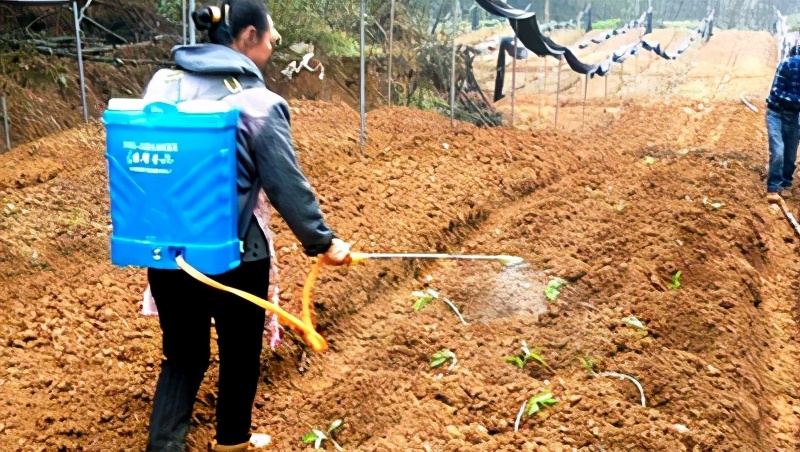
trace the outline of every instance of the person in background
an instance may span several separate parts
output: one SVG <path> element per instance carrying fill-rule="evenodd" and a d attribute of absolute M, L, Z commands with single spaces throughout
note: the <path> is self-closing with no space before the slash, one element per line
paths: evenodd
<path fill-rule="evenodd" d="M 177 69 L 162 69 L 155 74 L 146 89 L 145 100 L 172 102 L 199 99 L 222 100 L 242 110 L 237 150 L 237 187 L 239 195 L 239 235 L 244 245 L 240 267 L 212 278 L 223 284 L 256 295 L 266 294 L 269 286 L 270 250 L 265 233 L 254 214 L 259 207 L 259 195 L 262 190 L 310 256 L 319 256 L 328 264 L 343 265 L 349 257 L 350 245 L 337 238 L 325 222 L 310 184 L 298 165 L 291 138 L 289 108 L 285 100 L 266 88 L 262 73 L 272 53 L 272 44 L 277 35 L 273 28 L 263 0 L 228 0 L 220 7 L 207 7 L 191 15 L 199 31 L 207 31 L 211 43 L 193 46 L 179 46 L 172 50 Z M 239 297 L 211 288 L 179 270 L 148 269 L 148 281 L 157 308 L 163 339 L 163 360 L 156 387 L 146 451 L 162 452 L 183 451 L 196 395 L 210 361 L 210 331 L 212 318 L 218 336 L 219 376 L 216 412 L 216 451 L 246 451 L 251 438 L 251 413 L 259 379 L 265 314 L 263 309 Z"/>
<path fill-rule="evenodd" d="M 800 140 L 800 42 L 796 42 L 792 47 L 787 58 L 778 65 L 771 90 L 767 99 L 766 123 L 769 141 L 769 160 L 767 182 L 767 201 L 772 202 L 782 202 L 781 193 L 792 188 L 794 172 L 796 168 L 797 151 Z"/>

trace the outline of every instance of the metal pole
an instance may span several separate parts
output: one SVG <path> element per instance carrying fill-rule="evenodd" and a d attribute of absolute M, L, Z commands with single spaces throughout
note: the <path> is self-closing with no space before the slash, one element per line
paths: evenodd
<path fill-rule="evenodd" d="M 558 118 L 560 103 L 559 101 L 560 97 L 560 93 L 561 71 L 563 63 L 563 59 L 560 59 L 559 62 L 557 80 L 556 102 L 555 117 L 555 126 L 557 127 L 558 122 Z"/>
<path fill-rule="evenodd" d="M 193 21 L 189 21 L 189 42 L 192 46 L 196 44 L 196 34 L 195 25 Z M 191 12 L 195 11 L 195 0 L 189 0 L 189 15 L 191 15 Z"/>
<path fill-rule="evenodd" d="M 516 71 L 518 38 L 515 34 L 514 43 L 514 52 L 512 56 L 512 78 L 511 101 L 511 122 L 512 128 L 515 124 L 515 102 L 516 80 Z"/>
<path fill-rule="evenodd" d="M 393 74 L 392 70 L 393 60 L 393 33 L 394 27 L 395 5 L 395 0 L 391 0 L 390 15 L 389 45 L 388 77 L 388 103 L 390 107 L 392 103 L 392 92 Z"/>
<path fill-rule="evenodd" d="M 547 57 L 544 57 L 544 72 L 542 89 L 542 93 L 546 93 L 547 78 L 548 68 L 547 60 L 548 62 Z"/>
<path fill-rule="evenodd" d="M 2 97 L 2 110 L 4 121 L 4 127 L 6 147 L 9 151 L 11 149 L 10 132 L 7 110 L 6 98 L 4 94 Z"/>
<path fill-rule="evenodd" d="M 588 89 L 589 75 L 587 74 L 585 75 L 584 86 L 584 96 L 582 114 L 582 123 L 586 122 L 585 121 L 586 102 L 587 102 Z"/>
<path fill-rule="evenodd" d="M 182 44 L 186 46 L 187 40 L 187 21 L 186 0 L 182 0 Z"/>
<path fill-rule="evenodd" d="M 365 68 L 366 64 L 365 59 L 365 30 L 366 0 L 361 0 L 360 11 L 360 122 L 361 120 L 359 145 L 363 147 L 366 143 L 366 101 L 365 78 Z"/>
<path fill-rule="evenodd" d="M 77 55 L 79 70 L 79 78 L 81 93 L 82 105 L 84 121 L 88 123 L 88 112 L 86 100 L 85 79 L 82 52 L 82 43 L 80 33 L 81 33 L 79 11 L 77 0 L 73 0 L 73 7 L 74 19 L 76 38 Z"/>
<path fill-rule="evenodd" d="M 605 79 L 605 92 L 604 97 L 608 98 L 608 80 L 610 75 L 608 74 L 606 74 Z"/>
<path fill-rule="evenodd" d="M 460 3 L 459 0 L 455 0 L 453 7 L 453 12 L 452 49 L 451 79 L 450 96 L 451 122 L 454 121 L 455 105 L 456 68 L 456 43 L 455 41 L 458 23 L 458 15 L 460 7 Z"/>
<path fill-rule="evenodd" d="M 543 82 L 540 88 L 540 94 L 544 98 L 546 93 L 547 73 L 547 57 L 543 57 L 544 61 Z M 541 97 L 538 101 L 538 117 L 536 121 L 541 120 L 542 112 L 542 104 L 546 102 Z"/>

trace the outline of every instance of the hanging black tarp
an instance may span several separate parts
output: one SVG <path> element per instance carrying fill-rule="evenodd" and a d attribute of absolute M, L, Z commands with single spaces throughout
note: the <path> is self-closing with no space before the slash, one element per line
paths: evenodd
<path fill-rule="evenodd" d="M 615 36 L 627 34 L 627 33 L 638 29 L 643 26 L 645 27 L 645 35 L 652 33 L 652 9 L 651 9 L 644 13 L 637 19 L 632 20 L 621 27 L 608 31 L 587 41 L 581 42 L 576 46 L 580 49 L 584 49 L 588 47 L 592 44 L 601 44 L 609 40 Z"/>
<path fill-rule="evenodd" d="M 614 63 L 620 64 L 630 57 L 637 55 L 640 48 L 654 53 L 667 60 L 674 60 L 683 54 L 696 39 L 695 34 L 708 39 L 712 36 L 714 11 L 705 19 L 702 27 L 695 30 L 693 34 L 679 46 L 675 54 L 670 54 L 658 43 L 650 43 L 640 39 L 637 43 L 620 48 L 599 64 L 588 64 L 583 62 L 568 48 L 556 43 L 542 33 L 535 13 L 518 9 L 510 6 L 502 0 L 476 0 L 479 5 L 492 14 L 507 18 L 520 43 L 540 57 L 553 57 L 559 60 L 563 58 L 574 72 L 593 78 L 595 75 L 606 76 Z M 498 58 L 498 71 L 495 88 L 495 101 L 502 98 L 503 79 L 505 70 L 505 53 L 511 50 L 502 49 Z M 652 31 L 652 9 L 650 9 L 637 21 L 633 21 L 631 26 L 645 25 L 647 30 Z"/>
<path fill-rule="evenodd" d="M 509 19 L 525 19 L 536 16 L 534 12 L 526 11 L 515 8 L 509 5 L 505 2 L 501 0 L 476 0 L 479 5 L 485 10 L 491 14 Z"/>
<path fill-rule="evenodd" d="M 512 28 L 523 45 L 540 57 L 550 56 L 559 59 L 563 56 L 572 70 L 582 74 L 593 74 L 599 66 L 582 63 L 568 48 L 558 45 L 548 37 L 544 36 L 539 27 L 535 12 L 527 12 L 511 7 L 506 3 L 500 0 L 476 0 L 478 4 L 490 13 L 508 18 Z"/>
<path fill-rule="evenodd" d="M 505 97 L 503 93 L 506 61 L 506 54 L 518 60 L 523 60 L 528 58 L 528 52 L 526 48 L 522 47 L 514 47 L 514 37 L 504 37 L 500 43 L 500 49 L 498 54 L 497 69 L 494 94 L 494 103 Z"/>
<path fill-rule="evenodd" d="M 512 28 L 515 32 L 520 40 L 525 46 L 539 56 L 542 57 L 550 56 L 559 59 L 563 56 L 570 68 L 574 71 L 581 74 L 593 74 L 597 69 L 598 65 L 586 64 L 581 62 L 569 48 L 554 43 L 550 38 L 543 35 L 539 28 L 535 15 L 525 19 L 509 19 Z"/>

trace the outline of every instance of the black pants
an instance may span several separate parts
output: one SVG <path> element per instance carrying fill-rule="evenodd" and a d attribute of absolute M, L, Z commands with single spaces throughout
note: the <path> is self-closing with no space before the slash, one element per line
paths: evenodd
<path fill-rule="evenodd" d="M 157 307 L 163 336 L 163 352 L 166 359 L 162 362 L 153 405 L 147 451 L 183 451 L 196 395 L 210 361 L 210 329 L 213 316 L 218 337 L 220 368 L 216 420 L 217 442 L 222 445 L 234 445 L 248 442 L 250 437 L 251 412 L 259 377 L 265 314 L 263 309 L 239 297 L 210 287 L 194 279 L 183 271 L 148 269 L 148 278 Z M 263 297 L 268 290 L 269 258 L 254 262 L 242 263 L 238 268 L 212 278 L 223 284 Z"/>

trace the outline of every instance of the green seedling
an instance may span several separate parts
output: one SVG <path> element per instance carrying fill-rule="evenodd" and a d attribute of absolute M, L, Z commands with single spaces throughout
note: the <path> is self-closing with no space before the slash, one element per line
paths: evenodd
<path fill-rule="evenodd" d="M 528 417 L 536 414 L 546 407 L 555 405 L 557 401 L 553 396 L 551 392 L 548 391 L 538 394 L 522 404 L 516 418 L 514 426 L 514 432 L 518 432 L 521 420 L 526 413 Z"/>
<path fill-rule="evenodd" d="M 522 341 L 521 354 L 513 356 L 506 357 L 505 361 L 523 370 L 529 362 L 534 362 L 544 367 L 552 373 L 555 374 L 555 372 L 546 362 L 543 358 L 539 349 L 530 350 L 526 342 L 527 341 Z"/>
<path fill-rule="evenodd" d="M 466 325 L 468 324 L 464 319 L 461 313 L 454 303 L 445 297 L 441 297 L 439 292 L 430 288 L 425 291 L 415 291 L 411 293 L 412 297 L 416 297 L 416 300 L 413 306 L 413 311 L 418 312 L 433 302 L 440 299 L 452 310 L 455 312 L 462 324 Z"/>
<path fill-rule="evenodd" d="M 672 278 L 672 282 L 668 284 L 668 288 L 671 290 L 676 290 L 680 288 L 681 286 L 681 279 L 682 273 L 683 272 L 679 271 L 674 274 Z"/>
<path fill-rule="evenodd" d="M 430 358 L 430 364 L 431 368 L 437 368 L 441 366 L 450 359 L 452 362 L 448 369 L 451 370 L 456 366 L 457 360 L 455 353 L 449 350 L 445 349 L 433 354 Z"/>
<path fill-rule="evenodd" d="M 435 301 L 437 297 L 429 293 L 413 292 L 411 296 L 416 296 L 417 298 L 413 306 L 413 311 L 418 312 L 434 301 Z"/>
<path fill-rule="evenodd" d="M 646 330 L 648 329 L 639 319 L 632 315 L 621 319 L 621 321 L 627 325 L 637 328 L 641 330 Z"/>
<path fill-rule="evenodd" d="M 343 425 L 343 419 L 337 419 L 333 421 L 325 432 L 317 429 L 313 429 L 302 437 L 303 443 L 310 444 L 314 443 L 314 449 L 320 449 L 322 445 L 323 441 L 329 440 L 334 446 L 337 451 L 343 451 L 342 447 L 333 439 L 333 433 Z"/>
<path fill-rule="evenodd" d="M 583 368 L 591 375 L 596 374 L 597 370 L 598 362 L 595 358 L 588 354 L 579 359 Z"/>
<path fill-rule="evenodd" d="M 644 161 L 645 164 L 649 166 L 654 164 L 656 163 L 656 159 L 654 157 L 650 156 L 646 156 L 643 161 Z"/>
<path fill-rule="evenodd" d="M 556 299 L 560 294 L 562 288 L 566 285 L 566 281 L 560 278 L 554 278 L 548 283 L 544 290 L 544 292 L 548 299 L 552 301 Z"/>
<path fill-rule="evenodd" d="M 553 396 L 551 392 L 544 392 L 530 398 L 526 405 L 526 412 L 527 416 L 532 416 L 536 414 L 544 408 L 555 405 L 557 401 Z"/>

